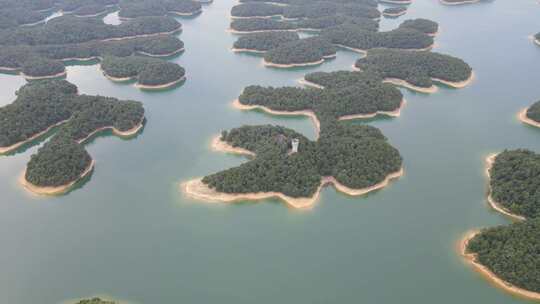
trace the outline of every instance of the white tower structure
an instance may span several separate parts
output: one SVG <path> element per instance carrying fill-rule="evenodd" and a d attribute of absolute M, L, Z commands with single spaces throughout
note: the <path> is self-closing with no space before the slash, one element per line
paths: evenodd
<path fill-rule="evenodd" d="M 295 138 L 293 138 L 291 142 L 292 146 L 292 149 L 291 154 L 297 153 L 298 151 L 299 143 L 300 143 L 299 139 Z"/>

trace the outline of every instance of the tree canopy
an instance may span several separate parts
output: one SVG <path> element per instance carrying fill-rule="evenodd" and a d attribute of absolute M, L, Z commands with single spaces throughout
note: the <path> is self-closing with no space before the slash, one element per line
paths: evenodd
<path fill-rule="evenodd" d="M 494 163 L 490 171 L 490 178 L 491 194 L 494 200 L 512 213 L 529 218 L 540 217 L 540 155 L 528 150 L 507 150 L 497 155 Z"/>
<path fill-rule="evenodd" d="M 176 63 L 169 62 L 154 58 L 139 56 L 118 57 L 114 56 L 108 56 L 103 59 L 101 66 L 102 70 L 109 76 L 117 78 L 124 78 L 128 77 L 133 78 L 138 78 L 139 84 L 152 86 L 155 85 L 162 85 L 177 81 L 183 78 L 185 74 L 185 70 Z"/>
<path fill-rule="evenodd" d="M 144 110 L 140 102 L 97 96 L 77 95 L 77 87 L 64 80 L 48 80 L 28 83 L 17 92 L 17 98 L 13 103 L 0 108 L 0 146 L 7 147 L 17 143 L 25 141 L 55 125 L 63 123 L 51 140 L 43 145 L 31 159 L 28 164 L 25 177 L 27 181 L 37 186 L 61 186 L 77 179 L 90 164 L 91 159 L 82 145 L 82 141 L 99 129 L 106 127 L 113 127 L 117 130 L 122 131 L 130 130 L 142 122 L 144 115 Z"/>
<path fill-rule="evenodd" d="M 239 49 L 246 49 L 260 51 L 267 51 L 275 48 L 285 43 L 296 41 L 300 39 L 298 34 L 294 32 L 262 32 L 260 33 L 254 33 L 242 36 L 234 43 L 234 48 Z"/>
<path fill-rule="evenodd" d="M 256 153 L 255 159 L 241 165 L 203 178 L 204 183 L 220 192 L 231 193 L 279 192 L 292 197 L 312 197 L 317 190 L 323 176 L 332 176 L 341 183 L 352 188 L 362 188 L 371 186 L 384 180 L 386 176 L 397 171 L 401 168 L 402 159 L 398 151 L 387 143 L 383 135 L 375 128 L 368 126 L 357 126 L 336 124 L 334 128 L 328 131 L 315 142 L 309 140 L 300 134 L 283 127 L 266 125 L 258 126 L 246 126 L 223 133 L 221 140 L 233 146 L 244 148 Z M 300 140 L 298 153 L 289 154 L 290 143 L 293 138 Z"/>
<path fill-rule="evenodd" d="M 369 71 L 380 74 L 385 78 L 397 78 L 419 87 L 431 87 L 433 84 L 433 79 L 440 79 L 446 81 L 457 82 L 464 81 L 470 78 L 472 72 L 472 68 L 462 60 L 458 58 L 438 53 L 425 51 L 415 52 L 400 50 L 378 49 L 369 51 L 366 57 L 358 59 L 355 66 L 364 71 Z"/>
<path fill-rule="evenodd" d="M 540 100 L 529 107 L 526 112 L 526 116 L 531 119 L 537 122 L 540 122 Z"/>
<path fill-rule="evenodd" d="M 476 254 L 478 262 L 487 267 L 496 275 L 505 281 L 521 288 L 535 292 L 540 292 L 540 218 L 534 218 L 526 221 L 514 223 L 510 225 L 485 229 L 468 242 L 467 251 Z"/>
<path fill-rule="evenodd" d="M 317 62 L 327 57 L 335 56 L 337 48 L 324 38 L 316 37 L 310 37 L 281 44 L 267 52 L 264 57 L 264 60 L 269 63 L 280 64 L 300 64 Z"/>

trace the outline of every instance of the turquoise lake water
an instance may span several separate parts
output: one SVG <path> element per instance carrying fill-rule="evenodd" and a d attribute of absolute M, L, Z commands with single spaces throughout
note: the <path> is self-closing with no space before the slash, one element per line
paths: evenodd
<path fill-rule="evenodd" d="M 439 22 L 441 29 L 435 50 L 462 58 L 474 68 L 477 78 L 469 87 L 459 90 L 442 88 L 436 94 L 426 95 L 403 91 L 408 102 L 399 118 L 358 121 L 379 127 L 403 156 L 406 175 L 379 192 L 353 199 L 327 187 L 313 210 L 293 211 L 277 200 L 230 205 L 201 203 L 182 196 L 178 183 L 245 162 L 242 157 L 213 152 L 209 148 L 210 139 L 222 130 L 249 124 L 280 124 L 314 137 L 314 128 L 309 119 L 301 117 L 276 117 L 257 112 L 241 112 L 230 106 L 245 85 L 297 85 L 297 80 L 312 71 L 349 70 L 359 54 L 341 50 L 336 58 L 316 68 L 279 70 L 262 67 L 261 57 L 235 54 L 229 50 L 236 37 L 227 32 L 232 1 L 220 0 L 205 7 L 202 16 L 181 20 L 186 52 L 173 60 L 186 68 L 188 79 L 182 87 L 164 92 L 146 92 L 105 79 L 95 64 L 69 66 L 67 79 L 77 85 L 81 92 L 144 101 L 148 121 L 141 135 L 128 141 L 107 134 L 92 141 L 87 148 L 97 164 L 93 175 L 78 189 L 62 197 L 36 197 L 23 190 L 17 180 L 39 144 L 13 155 L 0 157 L 0 302 L 14 304 L 59 303 L 67 299 L 103 295 L 139 304 L 208 303 L 431 303 L 527 303 L 496 288 L 463 263 L 454 246 L 468 229 L 510 223 L 507 219 L 487 207 L 484 158 L 492 152 L 521 147 L 540 151 L 540 130 L 521 124 L 516 117 L 517 112 L 540 98 L 540 49 L 527 37 L 540 30 L 540 6 L 536 0 L 498 1 L 449 8 L 433 0 L 416 0 L 403 18 L 381 21 L 382 29 L 391 29 L 407 18 L 425 17 Z M 9 104 L 25 81 L 19 76 L 0 74 L 0 105 Z"/>

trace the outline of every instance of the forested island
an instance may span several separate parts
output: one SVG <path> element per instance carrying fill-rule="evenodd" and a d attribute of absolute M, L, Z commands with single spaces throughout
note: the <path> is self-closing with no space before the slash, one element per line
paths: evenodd
<path fill-rule="evenodd" d="M 399 177 L 402 173 L 402 160 L 398 151 L 389 144 L 379 130 L 369 126 L 335 124 L 331 127 L 325 128 L 316 142 L 311 141 L 292 130 L 283 127 L 267 125 L 255 126 L 247 126 L 223 132 L 220 141 L 233 148 L 238 148 L 250 151 L 257 155 L 254 159 L 237 167 L 184 183 L 183 190 L 186 194 L 198 199 L 222 202 L 231 202 L 245 200 L 259 200 L 273 197 L 281 199 L 293 208 L 309 208 L 314 204 L 322 187 L 327 184 L 333 184 L 339 191 L 352 195 L 360 195 L 386 186 L 391 179 Z M 291 143 L 292 139 L 299 140 L 298 153 L 291 153 Z"/>
<path fill-rule="evenodd" d="M 428 35 L 433 36 L 437 34 L 438 32 L 439 25 L 435 22 L 430 20 L 421 18 L 416 18 L 418 19 L 412 19 L 406 20 L 398 26 L 400 28 L 413 29 L 419 31 Z"/>
<path fill-rule="evenodd" d="M 144 110 L 140 102 L 132 101 L 124 101 L 113 98 L 98 96 L 78 95 L 76 86 L 64 80 L 46 80 L 48 81 L 33 82 L 26 84 L 17 91 L 17 98 L 13 103 L 0 108 L 0 153 L 8 153 L 43 136 L 54 127 L 59 126 L 58 130 L 50 141 L 46 142 L 31 158 L 21 182 L 31 191 L 42 194 L 56 194 L 67 193 L 76 182 L 89 174 L 93 167 L 93 161 L 84 148 L 83 143 L 97 133 L 103 130 L 112 130 L 117 136 L 130 137 L 137 133 L 142 127 L 144 116 Z"/>
<path fill-rule="evenodd" d="M 169 62 L 154 58 L 138 56 L 129 56 L 125 57 L 107 56 L 102 60 L 101 67 L 106 77 L 114 81 L 124 81 L 133 79 L 137 79 L 137 87 L 147 89 L 159 89 L 171 87 L 181 82 L 185 79 L 185 70 L 176 63 Z"/>
<path fill-rule="evenodd" d="M 281 17 L 290 20 L 318 18 L 340 15 L 358 18 L 365 18 L 376 19 L 380 17 L 380 13 L 375 5 L 371 3 L 341 2 L 325 1 L 312 1 L 305 3 L 300 2 L 284 6 L 271 3 L 259 2 L 254 2 L 242 3 L 231 8 L 231 16 L 234 18 L 256 18 Z"/>
<path fill-rule="evenodd" d="M 119 4 L 120 9 L 119 13 L 119 17 L 125 20 L 134 18 L 152 16 L 165 16 L 169 14 L 184 16 L 191 16 L 196 15 L 202 12 L 201 2 L 189 0 L 135 0 L 137 1 L 129 0 L 121 0 Z"/>
<path fill-rule="evenodd" d="M 536 127 L 540 127 L 540 100 L 529 107 L 523 110 L 518 114 L 518 118 L 523 122 L 533 126 Z"/>
<path fill-rule="evenodd" d="M 489 165 L 490 187 L 490 197 L 493 203 L 501 207 L 505 211 L 523 218 L 534 218 L 540 216 L 540 197 L 538 191 L 540 183 L 540 155 L 528 150 L 509 150 L 496 155 L 491 161 Z"/>
<path fill-rule="evenodd" d="M 501 153 L 488 157 L 489 194 L 488 201 L 495 210 L 513 218 L 516 222 L 510 225 L 484 229 L 470 233 L 463 239 L 461 249 L 462 253 L 475 268 L 498 286 L 507 291 L 523 297 L 539 300 L 540 296 L 540 235 L 540 199 L 538 193 L 540 182 L 540 155 L 528 150 L 519 149 L 517 150 L 506 150 Z"/>
<path fill-rule="evenodd" d="M 441 3 L 447 5 L 454 5 L 471 4 L 476 3 L 482 1 L 480 0 L 440 0 Z"/>
<path fill-rule="evenodd" d="M 129 31 L 133 33 L 148 33 L 135 36 L 126 36 L 122 38 L 112 38 L 93 40 L 97 37 L 111 37 L 111 32 L 121 32 L 120 26 L 105 25 L 102 20 L 72 17 L 58 17 L 45 25 L 24 29 L 28 37 L 32 37 L 44 34 L 53 41 L 30 38 L 18 40 L 12 40 L 13 45 L 5 45 L 0 48 L 0 70 L 19 71 L 26 79 L 37 79 L 61 77 L 65 75 L 65 67 L 62 61 L 103 59 L 105 57 L 113 57 L 120 61 L 119 57 L 125 57 L 137 54 L 153 57 L 166 57 L 180 53 L 184 48 L 184 43 L 177 38 L 160 30 L 180 28 L 180 24 L 176 20 L 163 17 L 143 17 L 128 21 L 137 28 Z M 148 86 L 163 85 L 180 79 L 183 75 L 183 69 L 175 64 L 156 59 L 149 59 L 145 62 L 152 62 L 153 74 L 143 73 L 141 82 Z M 162 75 L 154 70 L 156 66 L 163 68 Z M 163 27 L 162 21 L 168 22 L 173 21 L 170 25 Z M 3 31 L 7 35 L 12 35 L 14 31 Z M 94 31 L 102 28 L 102 35 Z M 170 77 L 174 74 L 179 77 Z M 154 25 L 152 20 L 157 21 Z"/>
<path fill-rule="evenodd" d="M 93 297 L 95 298 L 87 299 L 82 299 L 78 301 L 75 303 L 73 304 L 120 304 L 116 302 L 111 300 L 105 300 L 98 297 Z"/>
<path fill-rule="evenodd" d="M 403 6 L 396 6 L 398 7 L 393 7 L 387 8 L 383 10 L 382 15 L 386 17 L 398 17 L 403 15 L 406 14 L 407 10 L 407 7 Z"/>
<path fill-rule="evenodd" d="M 366 30 L 375 31 L 377 30 L 379 25 L 378 22 L 372 19 L 359 17 L 360 18 L 355 18 L 347 16 L 338 15 L 334 16 L 330 16 L 315 18 L 292 20 L 280 20 L 261 18 L 250 18 L 234 19 L 231 23 L 230 28 L 233 33 L 241 34 L 245 34 L 261 32 L 290 31 L 303 31 L 316 32 L 328 28 L 343 24 L 354 24 Z"/>
<path fill-rule="evenodd" d="M 378 114 L 397 116 L 404 102 L 402 93 L 392 85 L 383 83 L 378 73 L 339 71 L 330 73 L 318 72 L 306 75 L 304 83 L 312 86 L 307 88 L 291 87 L 280 88 L 256 86 L 247 86 L 234 104 L 239 109 L 260 109 L 276 115 L 307 115 L 313 119 L 317 128 L 317 138 L 315 142 L 294 131 L 280 126 L 264 125 L 242 127 L 223 132 L 212 144 L 215 150 L 251 156 L 252 160 L 237 167 L 183 183 L 181 188 L 186 194 L 201 200 L 224 202 L 278 198 L 295 208 L 307 208 L 313 206 L 323 185 L 332 184 L 337 190 L 350 195 L 361 195 L 381 188 L 402 174 L 402 159 L 398 151 L 389 144 L 380 130 L 370 126 L 348 124 L 342 120 L 372 117 Z"/>
<path fill-rule="evenodd" d="M 535 218 L 524 221 L 518 222 L 505 226 L 493 227 L 470 233 L 464 238 L 461 250 L 463 254 L 476 270 L 483 274 L 497 286 L 518 296 L 536 300 L 540 300 L 540 257 L 538 253 L 540 249 L 540 218 Z"/>
<path fill-rule="evenodd" d="M 403 86 L 413 90 L 428 93 L 434 92 L 436 89 L 434 82 L 441 83 L 456 88 L 461 88 L 466 86 L 472 81 L 473 75 L 472 68 L 462 60 L 451 56 L 433 52 L 413 52 L 400 50 L 376 49 L 368 52 L 366 57 L 358 59 L 354 66 L 358 69 L 380 74 L 388 82 Z"/>
<path fill-rule="evenodd" d="M 317 65 L 323 63 L 325 59 L 336 57 L 337 48 L 329 41 L 323 38 L 317 37 L 310 37 L 281 44 L 277 47 L 270 50 L 264 55 L 264 65 L 269 66 L 283 68 L 302 66 Z"/>
<path fill-rule="evenodd" d="M 234 51 L 240 51 L 262 53 L 275 48 L 283 44 L 291 42 L 301 40 L 298 34 L 294 32 L 286 32 L 268 32 L 254 33 L 242 36 L 234 43 L 233 48 Z"/>

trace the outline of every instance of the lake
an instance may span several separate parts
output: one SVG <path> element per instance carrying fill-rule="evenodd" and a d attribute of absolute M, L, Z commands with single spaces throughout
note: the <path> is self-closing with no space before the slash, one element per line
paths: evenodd
<path fill-rule="evenodd" d="M 416 0 L 404 17 L 381 20 L 382 29 L 392 29 L 405 19 L 423 17 L 440 23 L 435 50 L 464 59 L 475 69 L 476 79 L 469 87 L 460 90 L 443 88 L 431 96 L 403 90 L 408 102 L 399 117 L 355 121 L 379 127 L 404 157 L 405 176 L 378 192 L 355 198 L 338 193 L 331 187 L 324 188 L 320 200 L 312 210 L 291 210 L 278 200 L 228 205 L 203 203 L 187 198 L 179 190 L 179 182 L 234 166 L 246 161 L 243 157 L 210 151 L 210 139 L 221 131 L 247 124 L 277 124 L 292 128 L 314 139 L 315 131 L 310 119 L 303 117 L 278 117 L 256 112 L 241 112 L 230 105 L 245 86 L 252 84 L 280 86 L 293 85 L 307 72 L 349 70 L 359 54 L 339 50 L 337 58 L 315 68 L 280 70 L 263 67 L 261 57 L 233 53 L 230 49 L 236 37 L 227 31 L 232 0 L 221 0 L 204 7 L 203 15 L 181 20 L 185 30 L 180 34 L 187 51 L 173 60 L 186 68 L 188 80 L 182 87 L 162 92 L 142 92 L 130 84 L 118 84 L 105 79 L 96 64 L 68 66 L 68 80 L 78 86 L 81 92 L 144 101 L 148 121 L 141 135 L 128 141 L 105 133 L 86 146 L 96 163 L 94 174 L 78 189 L 62 197 L 38 197 L 26 192 L 17 181 L 30 157 L 43 142 L 11 156 L 0 156 L 0 302 L 13 304 L 60 303 L 67 299 L 103 295 L 139 304 L 208 303 L 408 303 L 421 304 L 488 303 L 492 304 L 527 303 L 492 286 L 462 261 L 456 250 L 456 243 L 467 230 L 510 223 L 508 219 L 490 209 L 486 202 L 485 157 L 491 153 L 521 147 L 540 151 L 540 130 L 518 122 L 517 111 L 540 99 L 540 49 L 527 36 L 540 31 L 540 5 L 535 0 L 497 1 L 454 7 L 442 6 L 437 0 Z M 11 104 L 17 89 L 25 83 L 22 77 L 0 74 L 0 105 Z"/>

